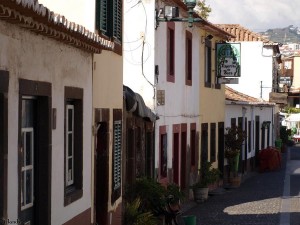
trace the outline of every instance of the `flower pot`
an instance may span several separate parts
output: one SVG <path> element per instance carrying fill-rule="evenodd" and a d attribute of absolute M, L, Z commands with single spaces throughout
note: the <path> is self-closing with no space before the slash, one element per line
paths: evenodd
<path fill-rule="evenodd" d="M 241 176 L 237 176 L 235 177 L 230 177 L 229 180 L 230 185 L 232 188 L 236 188 L 240 186 L 241 182 Z"/>
<path fill-rule="evenodd" d="M 182 216 L 182 218 L 184 222 L 185 225 L 196 225 L 196 216 L 192 215 L 187 215 L 189 216 Z"/>
<path fill-rule="evenodd" d="M 229 164 L 231 172 L 237 172 L 238 170 L 239 162 L 239 158 L 240 154 L 239 153 L 237 154 L 233 157 L 229 159 Z"/>
<path fill-rule="evenodd" d="M 197 203 L 200 203 L 205 201 L 206 199 L 207 201 L 209 188 L 208 187 L 206 188 L 197 188 L 193 189 L 194 199 Z"/>

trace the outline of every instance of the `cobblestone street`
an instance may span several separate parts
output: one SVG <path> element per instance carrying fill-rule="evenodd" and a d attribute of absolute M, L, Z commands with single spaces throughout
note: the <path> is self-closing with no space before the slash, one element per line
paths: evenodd
<path fill-rule="evenodd" d="M 197 225 L 300 225 L 300 206 L 299 202 L 300 178 L 300 146 L 295 146 L 288 149 L 287 153 L 283 153 L 282 168 L 276 171 L 261 173 L 255 173 L 244 181 L 239 188 L 227 190 L 223 194 L 212 196 L 205 202 L 197 205 L 195 204 L 184 212 L 183 216 L 191 215 L 195 215 L 197 219 Z M 184 224 L 181 218 L 180 224 Z"/>

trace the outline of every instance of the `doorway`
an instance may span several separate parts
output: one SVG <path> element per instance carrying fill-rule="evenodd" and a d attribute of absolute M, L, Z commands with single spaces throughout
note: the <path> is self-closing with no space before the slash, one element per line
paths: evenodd
<path fill-rule="evenodd" d="M 95 166 L 96 170 L 95 179 L 95 188 L 96 186 L 95 194 L 95 198 L 96 220 L 96 224 L 107 225 L 108 195 L 108 178 L 109 168 L 108 161 L 109 163 L 108 136 L 108 122 L 99 122 L 98 125 L 96 144 L 96 155 Z"/>
<path fill-rule="evenodd" d="M 23 95 L 20 100 L 20 113 L 19 164 L 19 214 L 20 220 L 29 225 L 40 224 L 51 224 L 51 160 L 50 141 L 51 143 L 50 130 L 50 106 L 48 97 Z"/>
<path fill-rule="evenodd" d="M 173 133 L 173 180 L 175 184 L 179 185 L 179 133 Z"/>
<path fill-rule="evenodd" d="M 224 122 L 219 122 L 218 125 L 218 168 L 221 172 L 221 176 L 223 177 L 224 171 L 224 152 L 225 144 L 224 133 L 225 131 L 224 126 Z"/>

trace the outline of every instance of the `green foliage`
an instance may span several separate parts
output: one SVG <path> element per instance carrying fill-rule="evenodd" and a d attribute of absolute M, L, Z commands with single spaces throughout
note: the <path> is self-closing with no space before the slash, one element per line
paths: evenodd
<path fill-rule="evenodd" d="M 291 107 L 287 107 L 283 109 L 282 112 L 290 114 L 296 113 L 300 113 L 300 109 L 299 108 Z"/>
<path fill-rule="evenodd" d="M 212 184 L 218 181 L 220 178 L 221 173 L 219 169 L 215 168 L 212 168 L 212 164 L 211 162 L 207 162 L 202 165 L 200 171 L 199 169 L 200 174 L 200 178 L 198 182 L 197 182 L 193 185 L 192 186 L 193 190 L 195 188 L 204 188 L 208 187 L 208 185 Z"/>
<path fill-rule="evenodd" d="M 157 224 L 157 220 L 151 212 L 143 212 L 140 207 L 141 205 L 141 200 L 138 198 L 129 203 L 126 203 L 124 215 L 124 224 L 137 225 L 155 225 Z"/>
<path fill-rule="evenodd" d="M 206 5 L 206 4 L 205 0 L 198 0 L 197 2 L 198 10 L 199 8 L 198 12 L 200 13 L 198 13 L 202 18 L 207 19 L 211 11 L 211 9 L 209 5 Z"/>
<path fill-rule="evenodd" d="M 180 187 L 176 184 L 172 183 L 167 185 L 166 197 L 170 196 L 170 195 L 174 197 L 170 200 L 171 205 L 172 204 L 177 203 L 183 200 L 185 196 L 184 197 L 184 193 L 180 190 Z"/>
<path fill-rule="evenodd" d="M 137 179 L 135 183 L 130 185 L 126 187 L 124 198 L 126 202 L 133 203 L 136 199 L 140 199 L 139 210 L 144 213 L 149 212 L 155 216 L 159 216 L 164 212 L 166 208 L 168 203 L 174 204 L 179 202 L 179 201 L 184 199 L 184 194 L 176 184 L 168 184 L 167 187 L 162 186 L 159 182 L 157 182 L 153 179 L 142 177 L 144 178 Z"/>
<path fill-rule="evenodd" d="M 243 143 L 247 136 L 246 135 L 245 131 L 241 130 L 243 129 L 237 126 L 231 126 L 233 127 L 228 127 L 226 128 L 225 139 L 225 157 L 229 159 L 234 157 L 238 154 L 239 154 L 242 147 Z"/>
<path fill-rule="evenodd" d="M 165 198 L 166 194 L 167 193 L 165 188 L 159 183 L 154 180 L 155 179 L 150 179 L 143 177 L 144 178 L 137 179 L 135 183 L 127 187 L 125 193 L 125 200 L 129 202 L 133 202 L 137 198 L 141 199 L 141 205 L 140 207 L 143 212 L 149 212 L 149 211 L 155 215 L 158 215 L 165 206 L 166 204 Z"/>

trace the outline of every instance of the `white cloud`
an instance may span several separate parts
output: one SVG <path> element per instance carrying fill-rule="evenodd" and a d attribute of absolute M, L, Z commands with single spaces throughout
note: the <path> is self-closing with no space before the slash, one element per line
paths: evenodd
<path fill-rule="evenodd" d="M 292 25 L 300 27 L 300 13 L 297 12 L 300 10 L 300 0 L 288 0 L 290 1 L 282 0 L 206 0 L 206 3 L 213 9 L 208 19 L 211 23 L 218 23 L 239 24 L 244 27 L 256 32 L 264 31 L 269 28 L 283 28 Z"/>

